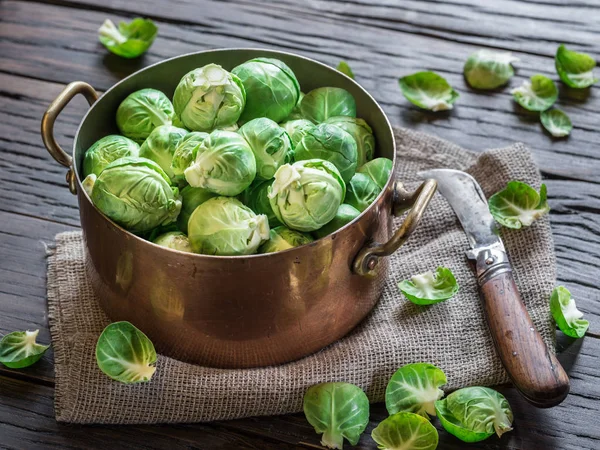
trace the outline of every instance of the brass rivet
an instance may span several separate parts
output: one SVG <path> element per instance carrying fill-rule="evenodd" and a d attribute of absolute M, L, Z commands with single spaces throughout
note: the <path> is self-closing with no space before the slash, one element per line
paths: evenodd
<path fill-rule="evenodd" d="M 377 259 L 375 258 L 370 258 L 367 264 L 367 266 L 369 270 L 373 270 L 376 267 L 377 263 Z"/>

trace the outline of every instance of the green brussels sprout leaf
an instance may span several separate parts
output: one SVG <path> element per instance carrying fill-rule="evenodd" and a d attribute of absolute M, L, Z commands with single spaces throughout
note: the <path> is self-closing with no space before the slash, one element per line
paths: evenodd
<path fill-rule="evenodd" d="M 355 100 L 349 92 L 341 88 L 331 87 L 321 87 L 311 91 L 304 96 L 300 104 L 300 110 L 303 117 L 317 124 L 324 122 L 331 117 L 338 116 L 345 116 L 356 117 L 356 105 Z"/>
<path fill-rule="evenodd" d="M 311 129 L 315 126 L 311 121 L 304 119 L 296 119 L 283 122 L 281 126 L 288 134 L 292 142 L 294 149 L 302 139 L 307 133 Z"/>
<path fill-rule="evenodd" d="M 399 86 L 405 98 L 415 105 L 423 109 L 438 111 L 449 110 L 453 108 L 453 103 L 458 99 L 459 95 L 444 78 L 436 73 L 427 71 L 412 74 L 399 79 Z"/>
<path fill-rule="evenodd" d="M 4 336 L 0 341 L 0 362 L 9 368 L 18 369 L 30 366 L 37 362 L 44 354 L 50 346 L 38 344 L 36 340 L 39 330 L 33 331 L 18 331 L 12 332 Z"/>
<path fill-rule="evenodd" d="M 103 373 L 114 380 L 127 384 L 139 383 L 150 381 L 157 368 L 152 364 L 156 364 L 157 355 L 153 344 L 145 334 L 129 322 L 123 321 L 109 324 L 104 330 L 97 341 L 96 350 L 96 358 L 98 366 Z"/>
<path fill-rule="evenodd" d="M 192 164 L 196 157 L 199 145 L 203 142 L 206 137 L 208 137 L 208 133 L 202 132 L 190 132 L 181 139 L 174 152 L 170 166 L 171 170 L 176 177 L 179 177 L 183 175 L 185 170 Z"/>
<path fill-rule="evenodd" d="M 126 137 L 118 135 L 108 135 L 95 142 L 85 153 L 83 165 L 83 175 L 85 177 L 91 174 L 99 175 L 106 166 L 112 162 L 122 157 L 129 156 L 139 156 L 140 146 L 132 140 Z"/>
<path fill-rule="evenodd" d="M 84 190 L 91 199 L 93 188 L 93 187 L 97 179 L 97 177 L 95 174 L 91 173 L 82 181 L 82 185 L 84 189 Z"/>
<path fill-rule="evenodd" d="M 350 205 L 346 204 L 341 204 L 336 213 L 335 217 L 329 222 L 322 227 L 312 233 L 317 239 L 327 236 L 333 233 L 344 226 L 352 221 L 360 215 L 360 211 Z"/>
<path fill-rule="evenodd" d="M 548 213 L 550 209 L 547 202 L 546 185 L 542 184 L 539 193 L 530 186 L 525 183 L 517 181 L 512 181 L 507 184 L 507 187 L 491 196 L 488 201 L 489 209 L 492 215 L 497 222 L 506 227 L 515 229 L 519 229 L 523 226 L 529 226 L 537 219 Z"/>
<path fill-rule="evenodd" d="M 550 309 L 553 317 L 561 331 L 568 336 L 575 338 L 580 338 L 584 336 L 589 326 L 589 321 L 582 319 L 583 313 L 576 308 L 575 300 L 571 297 L 571 293 L 563 286 L 558 286 L 552 293 L 550 300 Z"/>
<path fill-rule="evenodd" d="M 216 64 L 210 64 L 193 70 L 184 75 L 177 86 L 173 98 L 173 107 L 178 118 L 188 130 L 210 132 L 216 129 L 233 125 L 238 121 L 246 103 L 246 95 L 243 85 L 237 77 Z"/>
<path fill-rule="evenodd" d="M 361 167 L 367 162 L 373 159 L 375 151 L 375 140 L 371 128 L 363 119 L 346 116 L 335 116 L 327 119 L 326 123 L 337 126 L 350 134 L 354 139 L 357 145 L 357 167 Z"/>
<path fill-rule="evenodd" d="M 257 214 L 263 214 L 267 216 L 270 228 L 274 228 L 282 225 L 275 214 L 271 206 L 268 194 L 269 189 L 272 184 L 272 180 L 259 180 L 253 182 L 241 195 L 240 200 Z M 185 206 L 185 200 L 184 202 L 184 208 Z"/>
<path fill-rule="evenodd" d="M 312 160 L 298 161 L 292 165 L 286 164 L 280 167 L 276 173 L 274 182 L 269 188 L 268 194 L 273 211 L 279 221 L 291 229 L 308 232 L 317 230 L 333 219 L 346 194 L 346 186 L 337 168 L 328 161 L 314 159 Z"/>
<path fill-rule="evenodd" d="M 176 175 L 172 168 L 172 162 L 175 151 L 182 140 L 189 132 L 184 129 L 168 125 L 156 127 L 140 147 L 139 156 L 145 158 L 152 160 L 158 164 L 169 177 L 172 180 Z"/>
<path fill-rule="evenodd" d="M 305 119 L 302 114 L 300 108 L 300 106 L 301 102 L 305 95 L 303 92 L 300 92 L 298 100 L 296 104 L 290 113 L 286 118 L 285 121 L 290 121 L 294 120 Z"/>
<path fill-rule="evenodd" d="M 387 158 L 382 157 L 380 158 L 376 158 L 366 163 L 358 168 L 357 172 L 367 174 L 382 190 L 389 180 L 391 173 L 393 165 L 393 161 Z"/>
<path fill-rule="evenodd" d="M 361 212 L 368 208 L 375 200 L 382 190 L 368 175 L 361 173 L 356 173 L 352 178 L 347 185 L 347 191 L 344 202 L 352 206 Z"/>
<path fill-rule="evenodd" d="M 258 253 L 273 253 L 301 246 L 314 241 L 313 238 L 306 234 L 298 231 L 292 230 L 284 226 L 280 226 L 270 230 L 269 240 L 262 244 L 258 249 Z"/>
<path fill-rule="evenodd" d="M 310 387 L 305 394 L 303 404 L 304 413 L 308 421 L 315 429 L 318 434 L 322 434 L 321 445 L 333 449 L 342 449 L 344 438 L 353 445 L 357 444 L 359 439 L 369 422 L 369 401 L 365 393 L 358 387 L 352 384 L 343 382 L 321 383 Z"/>
<path fill-rule="evenodd" d="M 337 67 L 337 70 L 349 77 L 353 79 L 355 79 L 355 78 L 354 74 L 349 65 L 346 61 L 340 61 L 340 62 Z"/>
<path fill-rule="evenodd" d="M 183 233 L 179 231 L 172 231 L 163 234 L 154 239 L 152 242 L 158 245 L 168 248 L 184 252 L 193 252 L 187 236 Z"/>
<path fill-rule="evenodd" d="M 378 445 L 378 449 L 383 450 L 434 450 L 437 448 L 439 437 L 437 430 L 427 419 L 419 415 L 408 412 L 399 412 L 390 416 L 384 420 L 372 431 L 371 435 L 373 439 Z"/>
<path fill-rule="evenodd" d="M 420 305 L 430 305 L 442 302 L 454 296 L 459 291 L 459 286 L 455 278 L 450 269 L 443 267 L 438 267 L 435 274 L 430 271 L 425 273 L 412 276 L 410 280 L 405 280 L 399 283 L 398 287 L 403 294 L 413 303 Z"/>
<path fill-rule="evenodd" d="M 235 196 L 244 191 L 256 177 L 256 160 L 250 145 L 240 134 L 229 131 L 215 130 L 203 141 L 197 149 L 196 160 L 184 172 L 185 177 L 190 186 L 203 188 L 220 195 Z"/>
<path fill-rule="evenodd" d="M 470 55 L 465 63 L 463 70 L 465 78 L 470 86 L 476 89 L 488 90 L 497 88 L 507 83 L 514 74 L 514 70 L 511 64 L 520 60 L 506 52 L 496 52 L 485 49 L 481 49 Z"/>
<path fill-rule="evenodd" d="M 177 226 L 182 232 L 187 234 L 188 230 L 188 222 L 191 215 L 197 207 L 209 199 L 218 195 L 205 189 L 193 187 L 188 185 L 181 190 L 181 198 L 182 204 L 181 211 L 177 219 Z"/>
<path fill-rule="evenodd" d="M 195 253 L 230 256 L 254 254 L 262 243 L 269 239 L 269 231 L 268 220 L 265 215 L 257 215 L 249 208 L 236 199 L 229 197 L 215 197 L 206 201 L 196 208 L 190 217 L 188 224 L 188 234 L 191 246 Z"/>
<path fill-rule="evenodd" d="M 477 442 L 485 439 L 495 433 L 500 437 L 504 433 L 512 430 L 513 415 L 509 404 L 504 396 L 495 390 L 485 387 L 467 387 L 453 392 L 443 399 L 435 402 L 436 412 L 444 429 L 464 442 Z"/>
<path fill-rule="evenodd" d="M 560 45 L 557 50 L 555 57 L 555 66 L 560 79 L 568 86 L 574 88 L 587 88 L 599 80 L 593 75 L 593 70 L 596 65 L 596 61 L 589 55 L 584 53 L 578 53 L 567 49 L 564 45 Z"/>
<path fill-rule="evenodd" d="M 558 97 L 558 90 L 554 82 L 550 79 L 542 75 L 537 74 L 532 76 L 529 80 L 525 80 L 521 86 L 513 89 L 511 92 L 515 101 L 524 108 L 530 111 L 543 111 L 549 108 L 554 104 Z"/>
<path fill-rule="evenodd" d="M 174 111 L 172 103 L 163 92 L 153 89 L 142 89 L 131 94 L 119 105 L 116 115 L 116 122 L 119 129 L 123 135 L 141 144 L 156 127 L 164 125 L 171 125 L 174 118 Z"/>
<path fill-rule="evenodd" d="M 569 135 L 573 127 L 572 123 L 568 115 L 561 110 L 555 108 L 541 112 L 540 117 L 541 122 L 544 128 L 554 137 L 564 137 Z"/>
<path fill-rule="evenodd" d="M 422 416 L 426 418 L 430 416 L 435 416 L 435 410 L 434 403 L 443 397 L 444 393 L 439 387 L 447 383 L 446 377 L 443 371 L 434 365 L 426 363 L 415 363 L 406 365 L 397 370 L 391 378 L 387 386 L 385 396 L 386 408 L 390 415 L 400 412 L 411 412 Z"/>
<path fill-rule="evenodd" d="M 98 30 L 100 42 L 111 52 L 119 56 L 130 59 L 135 58 L 145 53 L 152 44 L 157 34 L 158 28 L 151 19 L 135 18 L 130 23 L 120 22 L 118 29 L 112 21 L 107 19 Z"/>
<path fill-rule="evenodd" d="M 239 135 L 240 133 L 249 145 L 254 155 L 256 162 L 256 179 L 261 180 L 268 180 L 272 179 L 277 169 L 283 164 L 287 163 L 291 160 L 292 142 L 287 132 L 275 122 L 267 118 L 257 118 L 245 123 L 239 130 Z"/>

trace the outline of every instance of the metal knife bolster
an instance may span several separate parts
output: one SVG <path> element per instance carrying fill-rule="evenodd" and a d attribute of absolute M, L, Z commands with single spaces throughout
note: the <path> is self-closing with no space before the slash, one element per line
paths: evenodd
<path fill-rule="evenodd" d="M 500 274 L 512 271 L 508 257 L 502 243 L 499 242 L 488 246 L 472 249 L 467 252 L 467 257 L 475 262 L 476 273 L 479 285 L 482 286 L 491 279 Z"/>

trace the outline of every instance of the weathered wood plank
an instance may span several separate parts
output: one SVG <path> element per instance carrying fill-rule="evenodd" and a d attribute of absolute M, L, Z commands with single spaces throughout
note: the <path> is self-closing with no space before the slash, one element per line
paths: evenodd
<path fill-rule="evenodd" d="M 344 19 L 330 20 L 324 25 L 303 12 L 272 10 L 261 14 L 256 7 L 204 0 L 198 3 L 184 3 L 175 8 L 157 5 L 156 14 L 166 14 L 170 21 L 177 14 L 181 24 L 159 22 L 160 34 L 150 51 L 141 60 L 125 61 L 108 54 L 97 41 L 96 29 L 107 16 L 105 11 L 89 11 L 5 0 L 0 6 L 2 25 L 0 29 L 0 71 L 63 83 L 82 78 L 102 90 L 144 65 L 187 52 L 216 47 L 259 46 L 295 51 L 334 65 L 342 58 L 349 60 L 360 82 L 380 101 L 393 123 L 437 134 L 467 148 L 480 149 L 502 146 L 517 141 L 523 141 L 533 148 L 538 162 L 544 171 L 564 177 L 596 181 L 600 168 L 600 160 L 594 157 L 594 149 L 600 142 L 595 129 L 594 112 L 600 105 L 600 100 L 591 94 L 585 103 L 577 98 L 583 93 L 564 89 L 559 105 L 571 115 L 576 128 L 568 140 L 554 140 L 543 132 L 536 117 L 516 108 L 507 89 L 493 94 L 476 93 L 465 85 L 462 75 L 462 66 L 465 58 L 476 47 L 419 35 L 360 24 L 353 26 L 350 34 Z M 420 111 L 402 98 L 397 85 L 397 78 L 404 74 L 423 69 L 435 70 L 445 75 L 461 94 L 456 109 L 447 115 Z M 521 59 L 519 74 L 511 84 L 516 85 L 536 71 L 556 78 L 552 58 L 518 53 Z M 133 0 L 125 5 L 131 10 L 142 11 L 148 4 Z M 116 2 L 109 2 L 102 8 L 110 8 Z M 122 18 L 116 14 L 109 14 L 115 20 Z M 34 7 L 36 22 L 31 20 Z M 569 157 L 569 164 L 564 163 L 564 157 Z M 40 33 L 46 38 L 39 42 Z"/>

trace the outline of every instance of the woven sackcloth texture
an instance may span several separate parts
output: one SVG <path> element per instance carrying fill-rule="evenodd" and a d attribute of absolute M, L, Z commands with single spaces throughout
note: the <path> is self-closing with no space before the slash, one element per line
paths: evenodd
<path fill-rule="evenodd" d="M 437 193 L 414 235 L 391 259 L 390 274 L 381 299 L 371 314 L 349 335 L 325 349 L 304 359 L 280 366 L 239 370 L 227 370 L 202 367 L 159 356 L 155 375 L 149 383 L 126 386 L 109 379 L 98 369 L 94 354 L 98 336 L 109 321 L 99 306 L 85 275 L 83 240 L 80 232 L 60 233 L 48 260 L 48 299 L 50 327 L 55 354 L 56 384 L 55 403 L 57 420 L 63 422 L 117 424 L 191 422 L 296 412 L 302 410 L 302 398 L 307 387 L 322 381 L 347 381 L 363 388 L 372 402 L 382 401 L 387 382 L 397 368 L 410 362 L 430 362 L 443 369 L 448 379 L 447 389 L 470 385 L 493 385 L 508 381 L 497 357 L 485 323 L 473 273 L 466 260 L 467 240 L 448 203 Z M 475 154 L 443 140 L 413 131 L 396 129 L 399 160 L 397 177 L 412 189 L 418 185 L 416 172 L 423 169 L 444 167 L 466 170 L 475 176 L 488 196 L 504 187 L 509 180 L 518 179 L 539 189 L 541 178 L 528 150 L 521 144 Z M 555 261 L 550 227 L 547 217 L 522 230 L 503 230 L 503 238 L 513 264 L 516 281 L 528 310 L 546 342 L 553 348 L 554 328 L 548 306 L 549 297 L 555 282 Z M 414 274 L 434 269 L 441 265 L 451 268 L 460 286 L 459 294 L 448 301 L 428 307 L 415 306 L 399 294 L 396 283 Z"/>

